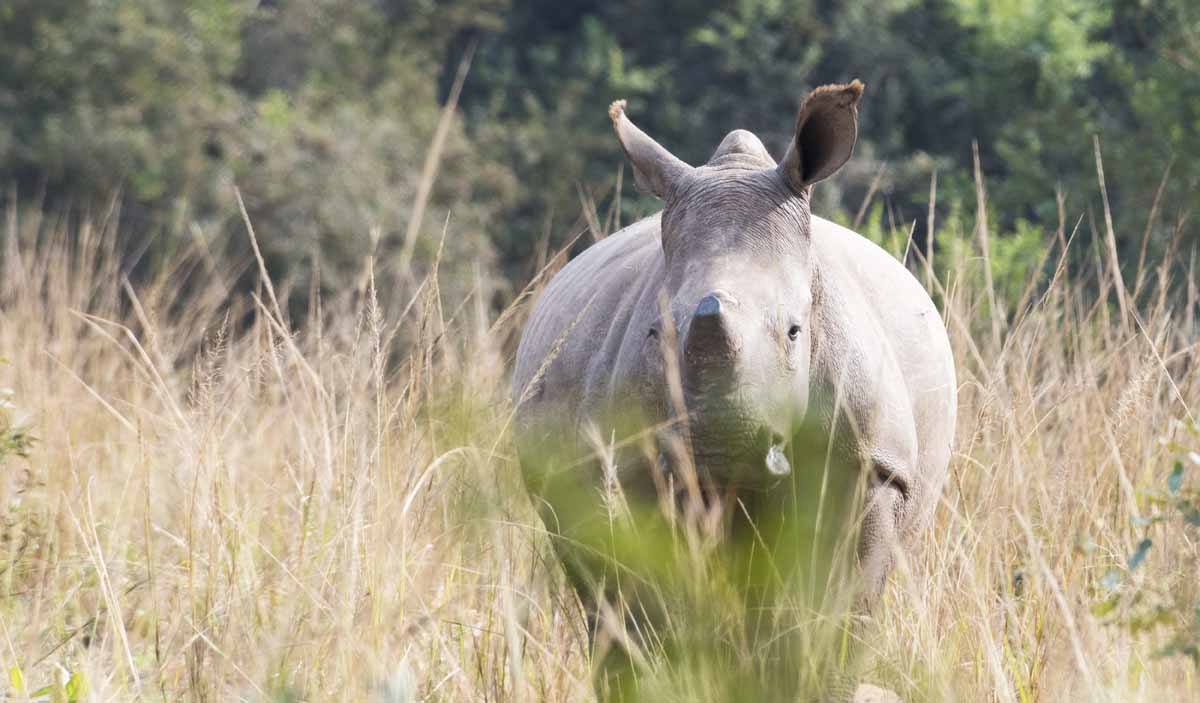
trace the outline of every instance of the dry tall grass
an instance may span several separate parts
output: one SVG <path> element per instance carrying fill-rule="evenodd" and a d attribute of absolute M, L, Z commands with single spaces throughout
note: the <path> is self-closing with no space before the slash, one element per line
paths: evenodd
<path fill-rule="evenodd" d="M 78 673 L 93 700 L 312 700 L 575 701 L 591 697 L 583 627 L 521 486 L 507 435 L 510 416 L 504 355 L 522 315 L 496 320 L 479 299 L 448 309 L 440 298 L 436 273 L 422 285 L 380 295 L 366 261 L 360 288 L 314 305 L 310 320 L 290 323 L 270 281 L 250 300 L 229 293 L 223 263 L 189 255 L 153 281 L 135 286 L 121 278 L 114 216 L 79 225 L 9 216 L 0 290 L 0 384 L 30 416 L 39 441 L 28 459 L 7 457 L 0 473 L 0 662 L 22 672 L 24 693 Z M 939 265 L 952 273 L 930 283 L 942 304 L 960 368 L 960 430 L 949 483 L 925 545 L 893 576 L 872 638 L 872 679 L 919 701 L 1168 701 L 1200 698 L 1197 672 L 1186 658 L 1154 658 L 1166 635 L 1161 628 L 1137 635 L 1092 615 L 1107 568 L 1123 565 L 1145 533 L 1155 545 L 1132 580 L 1194 597 L 1200 553 L 1193 532 L 1133 519 L 1154 512 L 1138 492 L 1165 482 L 1181 430 L 1198 398 L 1195 292 L 1167 297 L 1161 284 L 1180 272 L 1173 257 L 1122 292 L 1130 313 L 1120 317 L 1110 262 L 1101 258 L 1084 281 L 1060 267 L 1051 282 L 1033 281 L 1011 322 L 987 316 L 998 302 L 974 281 L 977 258 Z M 1070 233 L 1049 234 L 1046 244 L 1057 258 Z M 977 241 L 986 253 L 987 228 L 981 221 Z"/>

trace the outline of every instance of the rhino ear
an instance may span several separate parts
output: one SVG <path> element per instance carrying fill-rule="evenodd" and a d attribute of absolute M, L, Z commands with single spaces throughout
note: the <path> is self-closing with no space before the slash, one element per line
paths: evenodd
<path fill-rule="evenodd" d="M 676 157 L 634 125 L 625 114 L 626 101 L 619 100 L 612 103 L 609 109 L 609 115 L 613 122 L 618 139 L 626 155 L 633 167 L 636 181 L 639 188 L 663 199 L 681 179 L 692 170 L 691 166 Z"/>
<path fill-rule="evenodd" d="M 856 141 L 858 120 L 857 107 L 865 86 L 857 79 L 848 84 L 826 85 L 813 90 L 802 103 L 798 113 L 794 139 L 778 168 L 793 190 L 798 193 L 809 186 L 834 174 L 851 156 Z"/>

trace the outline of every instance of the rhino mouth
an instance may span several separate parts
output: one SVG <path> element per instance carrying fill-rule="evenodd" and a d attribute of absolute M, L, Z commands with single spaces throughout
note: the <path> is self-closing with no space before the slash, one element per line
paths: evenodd
<path fill-rule="evenodd" d="M 753 484 L 783 477 L 791 474 L 790 444 L 787 438 L 762 428 L 749 431 L 718 431 L 706 428 L 702 425 L 692 425 L 691 459 L 699 473 L 718 481 Z M 660 453 L 659 466 L 671 470 L 679 463 L 671 457 L 669 451 L 664 450 Z"/>

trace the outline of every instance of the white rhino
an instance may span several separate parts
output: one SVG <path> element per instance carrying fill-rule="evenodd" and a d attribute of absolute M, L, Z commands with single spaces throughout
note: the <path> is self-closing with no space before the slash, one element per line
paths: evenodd
<path fill-rule="evenodd" d="M 715 486 L 735 484 L 769 493 L 789 472 L 811 471 L 812 457 L 798 457 L 791 441 L 805 424 L 822 428 L 833 451 L 856 480 L 830 484 L 863 501 L 852 518 L 858 531 L 857 566 L 865 608 L 879 595 L 897 554 L 932 513 L 946 477 L 956 419 L 956 373 L 945 327 L 926 291 L 901 263 L 866 238 L 809 212 L 813 185 L 835 173 L 850 158 L 857 136 L 857 107 L 864 85 L 857 81 L 815 89 L 800 105 L 793 141 L 778 166 L 754 134 L 739 129 L 728 134 L 707 163 L 695 168 L 677 158 L 628 120 L 623 100 L 612 104 L 610 115 L 639 186 L 664 201 L 663 210 L 598 242 L 571 261 L 552 279 L 534 308 L 518 347 L 513 381 L 518 451 L 550 532 L 570 536 L 586 515 L 563 488 L 598 481 L 594 465 L 561 459 L 586 454 L 585 428 L 592 425 L 606 441 L 626 416 L 665 428 L 687 427 L 682 436 L 697 469 Z M 653 490 L 652 472 L 672 470 L 665 446 L 660 462 L 622 458 L 621 479 L 635 490 Z M 594 610 L 598 574 L 582 559 L 573 559 L 559 547 L 588 611 Z M 547 446 L 560 460 L 547 467 Z"/>

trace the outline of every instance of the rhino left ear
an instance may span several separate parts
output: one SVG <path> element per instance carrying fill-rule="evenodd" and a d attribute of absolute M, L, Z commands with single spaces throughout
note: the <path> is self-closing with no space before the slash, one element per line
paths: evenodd
<path fill-rule="evenodd" d="M 813 90 L 802 103 L 797 117 L 795 135 L 784 158 L 778 168 L 794 191 L 798 193 L 815 183 L 834 174 L 851 157 L 857 136 L 857 105 L 865 87 L 862 82 L 855 80 L 848 84 L 826 85 Z"/>
<path fill-rule="evenodd" d="M 661 199 L 665 199 L 674 186 L 688 173 L 693 170 L 691 166 L 679 159 L 633 124 L 625 114 L 626 101 L 618 100 L 610 105 L 609 114 L 621 145 L 633 167 L 636 181 L 639 188 L 656 196 Z"/>

